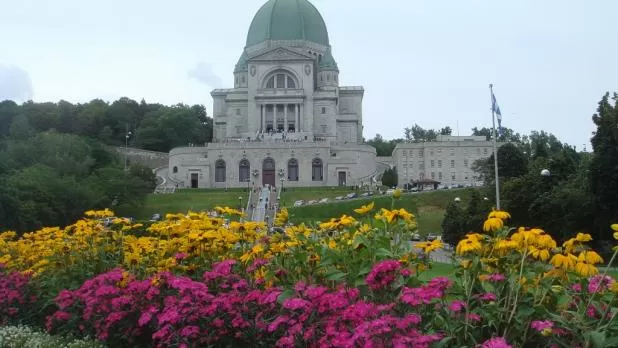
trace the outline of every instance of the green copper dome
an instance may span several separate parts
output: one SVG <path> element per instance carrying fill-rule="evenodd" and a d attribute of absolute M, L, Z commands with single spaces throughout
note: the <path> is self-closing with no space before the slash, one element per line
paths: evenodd
<path fill-rule="evenodd" d="M 338 67 L 336 62 L 332 54 L 330 49 L 328 49 L 319 63 L 319 66 L 320 70 L 334 70 L 338 71 Z"/>
<path fill-rule="evenodd" d="M 243 49 L 243 52 L 239 60 L 235 66 L 234 73 L 245 72 L 249 71 L 248 70 L 247 59 L 247 55 L 245 51 Z"/>
<path fill-rule="evenodd" d="M 329 47 L 329 41 L 327 29 L 324 21 L 318 10 L 308 0 L 270 0 L 260 8 L 253 19 L 247 37 L 246 45 L 251 46 L 269 40 L 306 40 Z"/>

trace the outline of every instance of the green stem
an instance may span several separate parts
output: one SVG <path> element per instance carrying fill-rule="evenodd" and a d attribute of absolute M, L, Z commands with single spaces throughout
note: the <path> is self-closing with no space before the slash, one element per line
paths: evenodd
<path fill-rule="evenodd" d="M 607 266 L 606 266 L 601 279 L 605 279 L 610 268 L 618 253 L 618 247 L 612 256 Z M 600 287 L 599 285 L 592 294 L 585 308 L 584 309 L 585 312 L 589 307 L 596 294 L 599 291 Z"/>
<path fill-rule="evenodd" d="M 506 337 L 509 327 L 509 326 L 516 311 L 518 299 L 521 287 L 521 279 L 523 274 L 524 262 L 527 255 L 527 247 L 526 247 L 522 256 L 517 284 L 518 284 L 513 302 L 513 307 L 510 314 L 509 318 L 507 322 L 503 336 Z"/>

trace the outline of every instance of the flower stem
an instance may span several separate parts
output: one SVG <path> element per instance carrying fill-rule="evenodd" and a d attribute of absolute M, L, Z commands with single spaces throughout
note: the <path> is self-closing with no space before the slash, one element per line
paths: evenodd
<path fill-rule="evenodd" d="M 521 281 L 523 273 L 524 263 L 524 262 L 526 258 L 528 249 L 526 247 L 522 256 L 520 267 L 520 269 L 518 279 L 518 284 L 513 302 L 513 309 L 512 309 L 508 320 L 505 329 L 503 336 L 506 337 L 509 327 L 510 324 L 513 318 L 516 311 L 518 299 L 521 288 Z"/>

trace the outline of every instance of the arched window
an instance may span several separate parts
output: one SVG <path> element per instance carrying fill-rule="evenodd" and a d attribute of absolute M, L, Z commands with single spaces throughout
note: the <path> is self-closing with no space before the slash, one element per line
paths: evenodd
<path fill-rule="evenodd" d="M 287 72 L 283 70 L 279 70 L 269 75 L 266 79 L 265 88 L 270 89 L 296 89 L 298 85 L 294 76 Z"/>
<path fill-rule="evenodd" d="M 240 161 L 239 168 L 239 181 L 242 182 L 249 182 L 250 180 L 250 164 L 248 160 L 244 159 Z"/>
<path fill-rule="evenodd" d="M 315 181 L 323 181 L 323 163 L 321 159 L 317 158 L 312 161 L 312 180 Z"/>
<path fill-rule="evenodd" d="M 288 181 L 298 181 L 299 179 L 299 170 L 298 161 L 295 159 L 290 159 L 288 162 Z"/>
<path fill-rule="evenodd" d="M 221 160 L 217 160 L 215 164 L 215 182 L 219 182 L 218 183 L 227 181 L 226 180 L 226 166 L 225 161 Z"/>
<path fill-rule="evenodd" d="M 178 168 L 179 167 L 175 166 L 173 168 L 173 173 L 178 173 Z"/>

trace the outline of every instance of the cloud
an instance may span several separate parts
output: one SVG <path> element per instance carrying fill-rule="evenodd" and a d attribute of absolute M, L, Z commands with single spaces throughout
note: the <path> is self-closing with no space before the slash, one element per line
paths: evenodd
<path fill-rule="evenodd" d="M 33 95 L 33 90 L 31 80 L 29 75 L 25 70 L 13 65 L 0 65 L 0 101 L 5 100 L 12 100 L 18 102 L 24 102 L 32 99 Z"/>
<path fill-rule="evenodd" d="M 222 86 L 222 81 L 220 77 L 214 73 L 211 65 L 206 63 L 200 62 L 192 69 L 188 73 L 188 77 L 196 80 L 212 88 L 216 88 Z"/>

